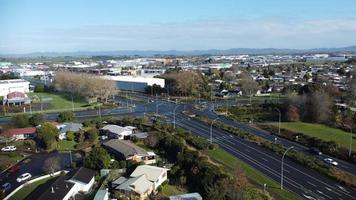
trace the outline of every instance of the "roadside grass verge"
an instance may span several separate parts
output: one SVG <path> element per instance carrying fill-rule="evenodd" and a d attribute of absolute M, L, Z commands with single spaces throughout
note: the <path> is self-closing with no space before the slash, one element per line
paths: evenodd
<path fill-rule="evenodd" d="M 9 200 L 23 200 L 37 188 L 44 184 L 51 179 L 56 177 L 47 177 L 49 178 L 42 179 L 25 186 L 14 194 L 14 195 L 9 198 Z"/>
<path fill-rule="evenodd" d="M 281 124 L 281 128 L 284 129 L 294 132 L 299 133 L 301 133 L 309 136 L 318 138 L 325 141 L 334 141 L 339 145 L 343 147 L 348 149 L 349 148 L 350 140 L 350 133 L 344 131 L 336 128 L 327 127 L 327 126 L 319 124 L 315 124 L 300 122 L 282 122 Z M 356 149 L 356 142 L 353 142 L 352 147 L 354 149 Z M 273 126 L 278 127 L 278 123 L 271 123 Z"/>
<path fill-rule="evenodd" d="M 225 151 L 220 148 L 216 148 L 212 150 L 207 150 L 206 153 L 212 160 L 214 160 L 223 165 L 228 169 L 232 171 L 238 168 L 242 169 L 246 174 L 247 177 L 253 182 L 263 187 L 263 183 L 267 185 L 267 191 L 271 191 L 271 193 L 274 193 L 281 197 L 285 198 L 286 199 L 301 199 L 297 195 L 287 190 L 282 190 L 281 191 L 280 186 L 277 182 L 266 176 L 251 166 L 238 159 L 232 155 Z"/>

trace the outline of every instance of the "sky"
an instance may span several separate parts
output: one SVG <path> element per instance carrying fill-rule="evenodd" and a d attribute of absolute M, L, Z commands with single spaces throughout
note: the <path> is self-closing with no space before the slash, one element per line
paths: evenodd
<path fill-rule="evenodd" d="M 342 47 L 356 45 L 356 0 L 0 0 L 0 54 L 19 54 L 37 52 L 111 51 L 120 50 L 195 50 L 245 48 L 293 48 L 297 49 Z"/>

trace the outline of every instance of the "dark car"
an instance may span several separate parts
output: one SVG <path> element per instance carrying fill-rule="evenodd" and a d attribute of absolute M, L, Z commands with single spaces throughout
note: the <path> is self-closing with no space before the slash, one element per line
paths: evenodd
<path fill-rule="evenodd" d="M 314 147 L 310 148 L 309 152 L 310 150 L 310 153 L 317 155 L 322 155 L 322 152 L 317 148 Z"/>
<path fill-rule="evenodd" d="M 5 193 L 9 190 L 11 189 L 11 184 L 7 182 L 8 183 L 4 183 L 1 187 L 1 190 L 4 194 Z"/>
<path fill-rule="evenodd" d="M 18 165 L 14 165 L 10 167 L 8 171 L 10 174 L 13 174 L 17 172 L 18 170 L 19 172 L 20 167 Z"/>

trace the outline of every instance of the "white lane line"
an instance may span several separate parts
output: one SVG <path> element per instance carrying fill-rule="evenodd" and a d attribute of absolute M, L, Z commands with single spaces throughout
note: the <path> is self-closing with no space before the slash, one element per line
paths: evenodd
<path fill-rule="evenodd" d="M 244 151 L 249 152 L 251 151 L 247 149 L 243 149 L 245 150 Z"/>
<path fill-rule="evenodd" d="M 308 184 L 314 186 L 312 187 L 316 187 L 316 185 L 308 181 L 307 182 Z"/>
<path fill-rule="evenodd" d="M 265 156 L 269 157 L 274 160 L 278 161 L 280 161 L 275 158 L 253 147 L 248 146 L 250 145 L 245 144 L 234 138 L 234 141 L 241 144 L 242 145 L 254 150 L 260 153 L 265 155 Z M 288 166 L 305 175 L 317 181 L 330 187 L 332 187 L 327 184 L 308 174 L 306 174 L 302 172 L 294 167 L 291 166 L 287 164 L 285 165 Z M 193 125 L 196 129 L 205 130 L 205 127 L 202 125 L 198 123 Z M 216 132 L 221 135 L 222 134 L 227 133 L 229 133 L 223 130 L 220 132 L 216 130 L 213 131 Z M 230 145 L 222 144 L 222 145 L 227 147 L 228 149 L 232 150 L 232 145 L 230 148 Z M 342 195 L 334 191 L 329 188 L 331 190 L 328 190 L 340 196 L 342 196 Z M 237 145 L 228 140 L 227 143 L 229 143 L 233 145 Z M 237 152 L 234 148 L 233 150 L 235 153 L 239 153 L 241 154 L 243 152 Z M 271 170 L 274 175 L 275 171 L 271 169 L 267 170 L 267 171 Z M 292 180 L 288 180 L 292 182 L 293 182 L 298 185 L 300 186 L 300 185 Z M 286 179 L 287 181 L 288 179 L 286 176 Z M 205 135 L 207 134 L 202 133 Z M 241 155 L 244 157 L 246 156 Z M 231 134 L 230 137 L 232 136 Z"/>
<path fill-rule="evenodd" d="M 267 162 L 269 161 L 265 158 L 262 158 L 262 160 L 266 161 Z"/>

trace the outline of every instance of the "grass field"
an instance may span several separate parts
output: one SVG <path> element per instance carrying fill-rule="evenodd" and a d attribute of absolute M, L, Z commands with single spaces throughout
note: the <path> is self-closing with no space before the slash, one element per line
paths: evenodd
<path fill-rule="evenodd" d="M 314 124 L 299 122 L 285 122 L 281 123 L 281 128 L 294 132 L 302 133 L 306 135 L 318 138 L 325 141 L 335 141 L 337 144 L 346 148 L 349 148 L 350 140 L 350 133 L 339 129 L 328 127 L 324 125 L 318 124 Z M 353 142 L 353 144 L 352 148 L 356 150 L 356 142 Z M 274 126 L 278 127 L 278 123 L 273 123 Z"/>
<path fill-rule="evenodd" d="M 183 194 L 187 192 L 184 188 L 179 188 L 176 186 L 167 184 L 162 187 L 162 193 L 167 196 L 170 196 Z"/>
<path fill-rule="evenodd" d="M 35 182 L 28 185 L 27 185 L 15 193 L 9 200 L 21 200 L 26 199 L 26 197 L 38 187 L 45 183 L 53 177 L 49 177 Z"/>
<path fill-rule="evenodd" d="M 44 93 L 29 93 L 29 96 L 35 96 L 35 95 L 43 99 L 44 103 L 49 103 L 51 107 L 50 109 L 57 110 L 73 109 L 72 108 L 72 103 L 70 95 L 64 94 L 58 94 L 48 93 L 42 92 Z M 88 104 L 85 100 L 84 98 L 74 98 L 73 104 L 74 102 L 74 108 L 76 108 L 77 109 L 87 105 Z"/>
<path fill-rule="evenodd" d="M 212 159 L 222 164 L 231 170 L 236 170 L 234 169 L 239 168 L 241 169 L 245 172 L 247 177 L 254 182 L 261 185 L 262 186 L 263 184 L 267 184 L 267 191 L 273 192 L 286 199 L 301 199 L 293 193 L 290 192 L 286 190 L 281 190 L 279 189 L 280 185 L 276 182 L 263 174 L 249 165 L 238 159 L 227 152 L 219 148 L 215 148 L 217 149 L 207 151 L 207 155 Z"/>
<path fill-rule="evenodd" d="M 62 140 L 60 140 L 57 145 L 57 150 L 59 151 L 74 150 L 75 150 L 75 145 L 78 143 L 74 141 Z"/>

